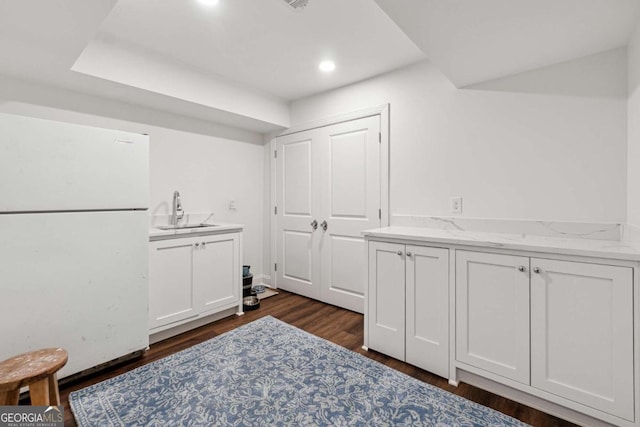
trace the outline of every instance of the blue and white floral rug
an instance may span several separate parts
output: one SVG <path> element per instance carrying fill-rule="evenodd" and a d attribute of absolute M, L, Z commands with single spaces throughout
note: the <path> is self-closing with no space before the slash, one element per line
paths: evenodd
<path fill-rule="evenodd" d="M 70 394 L 70 405 L 79 427 L 136 426 L 423 426 L 525 426 L 520 421 L 417 380 L 353 352 L 270 317 L 265 317 L 185 350 L 121 375 Z"/>

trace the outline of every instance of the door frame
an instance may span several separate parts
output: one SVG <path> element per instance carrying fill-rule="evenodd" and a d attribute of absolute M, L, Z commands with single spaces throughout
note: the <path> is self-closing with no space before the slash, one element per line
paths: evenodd
<path fill-rule="evenodd" d="M 269 214 L 270 222 L 270 237 L 271 243 L 269 261 L 270 283 L 272 287 L 277 289 L 277 275 L 275 269 L 275 264 L 277 256 L 277 224 L 275 211 L 276 203 L 277 180 L 276 175 L 277 170 L 275 154 L 276 146 L 276 138 L 297 133 L 363 118 L 375 116 L 380 116 L 381 151 L 380 156 L 380 189 L 381 227 L 388 226 L 390 222 L 390 154 L 389 150 L 390 144 L 390 104 L 386 103 L 376 106 L 328 117 L 294 126 L 272 137 L 269 143 L 270 173 L 270 210 Z"/>

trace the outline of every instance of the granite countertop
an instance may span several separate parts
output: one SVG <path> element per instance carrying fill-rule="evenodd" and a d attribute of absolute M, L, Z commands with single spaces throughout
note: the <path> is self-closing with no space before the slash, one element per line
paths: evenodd
<path fill-rule="evenodd" d="M 149 230 L 149 236 L 151 240 L 157 240 L 166 238 L 189 237 L 192 235 L 203 235 L 218 234 L 241 231 L 242 231 L 245 225 L 237 224 L 230 224 L 216 223 L 216 226 L 212 227 L 192 228 L 184 228 L 180 229 L 164 230 L 151 226 Z"/>
<path fill-rule="evenodd" d="M 375 238 L 398 239 L 419 242 L 448 244 L 492 248 L 520 250 L 558 254 L 584 256 L 621 260 L 640 261 L 640 244 L 625 241 L 588 239 L 533 235 L 529 234 L 515 234 L 450 230 L 432 228 L 391 226 L 377 229 L 366 230 L 361 233 L 366 237 Z"/>

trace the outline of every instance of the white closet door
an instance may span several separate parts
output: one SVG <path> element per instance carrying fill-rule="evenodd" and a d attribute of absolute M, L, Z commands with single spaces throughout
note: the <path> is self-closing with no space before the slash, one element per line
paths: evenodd
<path fill-rule="evenodd" d="M 381 146 L 379 142 L 380 114 L 292 134 L 277 138 L 276 181 L 276 207 L 277 285 L 283 289 L 362 313 L 364 309 L 364 294 L 367 274 L 366 247 L 360 231 L 380 226 L 379 210 L 381 206 Z M 326 229 L 322 226 L 326 221 Z"/>
<path fill-rule="evenodd" d="M 320 239 L 320 264 L 321 268 L 320 283 L 321 301 L 362 313 L 364 309 L 364 293 L 367 281 L 366 244 L 361 234 L 363 230 L 380 227 L 379 211 L 381 207 L 380 186 L 380 145 L 379 141 L 380 123 L 379 115 L 338 124 L 324 128 L 321 137 L 322 156 L 320 163 L 321 169 L 319 219 L 322 225 L 326 221 L 326 231 L 322 227 L 318 230 Z"/>
<path fill-rule="evenodd" d="M 317 130 L 312 130 L 277 138 L 276 186 L 277 226 L 276 244 L 277 248 L 277 284 L 280 288 L 312 298 L 319 299 L 320 295 L 319 285 L 318 242 L 319 235 L 310 224 L 315 220 L 319 222 L 317 215 L 319 199 L 318 185 L 319 177 L 319 159 L 318 150 L 319 136 Z"/>

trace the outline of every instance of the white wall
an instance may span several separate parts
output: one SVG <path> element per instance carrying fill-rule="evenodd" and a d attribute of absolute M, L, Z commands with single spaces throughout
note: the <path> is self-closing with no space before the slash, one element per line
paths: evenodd
<path fill-rule="evenodd" d="M 566 73 L 567 64 L 560 64 L 556 73 L 551 66 L 540 72 L 520 76 L 521 81 L 504 85 L 494 81 L 474 90 L 457 90 L 434 66 L 424 62 L 350 86 L 294 102 L 291 113 L 293 125 L 385 103 L 390 103 L 390 134 L 391 214 L 450 216 L 449 201 L 452 195 L 463 196 L 463 217 L 472 217 L 580 221 L 624 222 L 626 206 L 626 95 L 620 93 L 620 79 L 626 79 L 626 57 L 609 52 L 589 61 L 592 65 L 572 74 Z M 587 90 L 594 72 L 603 80 L 596 95 Z M 565 84 L 571 87 L 571 93 L 546 93 Z M 584 79 L 585 84 L 576 84 L 576 80 Z M 525 83 L 538 79 L 535 85 Z"/>
<path fill-rule="evenodd" d="M 49 87 L 39 86 L 15 80 L 0 77 L 0 111 L 94 126 L 150 134 L 150 214 L 167 214 L 174 189 L 180 191 L 185 212 L 215 212 L 214 221 L 241 223 L 246 226 L 244 236 L 244 264 L 251 264 L 254 274 L 260 274 L 263 268 L 263 194 L 264 154 L 261 135 L 156 111 Z M 236 200 L 237 210 L 228 210 L 230 199 Z"/>
<path fill-rule="evenodd" d="M 251 265 L 254 275 L 260 275 L 263 269 L 263 146 L 175 130 L 154 127 L 147 130 L 150 135 L 150 158 L 151 214 L 170 214 L 173 190 L 179 190 L 185 212 L 214 212 L 213 222 L 240 223 L 245 225 L 243 237 L 244 252 L 243 263 Z M 231 200 L 235 201 L 236 210 L 228 209 Z"/>
<path fill-rule="evenodd" d="M 636 227 L 640 227 L 640 25 L 639 23 L 628 47 L 628 160 L 628 174 L 627 189 L 628 193 L 627 222 Z"/>

